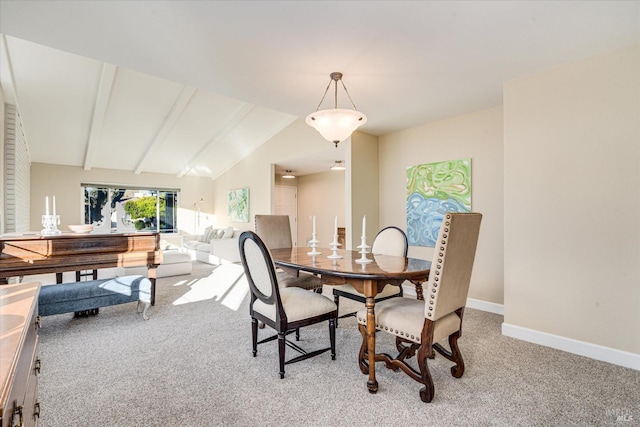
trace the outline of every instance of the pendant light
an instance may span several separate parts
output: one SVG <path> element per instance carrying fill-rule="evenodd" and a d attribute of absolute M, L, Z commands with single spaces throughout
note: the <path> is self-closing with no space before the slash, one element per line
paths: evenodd
<path fill-rule="evenodd" d="M 336 147 L 341 142 L 349 137 L 359 127 L 365 124 L 367 120 L 366 116 L 357 110 L 342 80 L 343 73 L 338 72 L 334 72 L 330 74 L 330 81 L 320 102 L 315 112 L 310 114 L 306 118 L 306 123 L 318 131 L 327 140 L 334 143 Z M 338 109 L 337 92 L 338 94 L 338 82 L 339 80 L 354 110 L 346 109 Z M 319 110 L 332 82 L 334 83 L 334 109 Z"/>

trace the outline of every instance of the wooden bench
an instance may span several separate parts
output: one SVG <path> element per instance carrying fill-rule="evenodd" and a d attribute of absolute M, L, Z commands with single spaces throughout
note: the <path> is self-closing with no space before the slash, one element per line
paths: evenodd
<path fill-rule="evenodd" d="M 150 305 L 151 289 L 151 281 L 147 278 L 139 275 L 106 279 L 42 286 L 38 297 L 39 315 L 44 316 L 72 312 L 97 311 L 98 308 L 138 301 L 138 312 L 142 312 L 143 319 L 148 320 L 147 311 Z M 144 307 L 141 311 L 141 303 Z"/>

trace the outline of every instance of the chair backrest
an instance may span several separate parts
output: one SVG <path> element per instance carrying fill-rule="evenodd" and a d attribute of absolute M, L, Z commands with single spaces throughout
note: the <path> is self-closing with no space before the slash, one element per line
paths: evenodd
<path fill-rule="evenodd" d="M 270 250 L 292 248 L 292 241 L 289 217 L 288 215 L 255 215 L 255 231 L 264 243 Z"/>
<path fill-rule="evenodd" d="M 476 249 L 482 215 L 478 213 L 447 213 L 444 217 L 436 243 L 430 274 L 425 293 L 425 318 L 434 321 L 465 306 L 467 298 Z"/>
<path fill-rule="evenodd" d="M 406 257 L 408 249 L 408 242 L 406 234 L 400 228 L 393 226 L 388 226 L 379 231 L 372 244 L 372 254 L 396 256 L 401 256 Z"/>
<path fill-rule="evenodd" d="M 270 253 L 264 243 L 257 234 L 251 231 L 243 231 L 239 238 L 239 249 L 241 261 L 248 281 L 251 294 L 251 300 L 250 309 L 253 313 L 254 301 L 259 300 L 266 305 L 274 307 L 270 310 L 275 315 L 271 317 L 277 322 L 282 318 L 284 313 L 280 299 L 279 291 L 275 269 Z"/>

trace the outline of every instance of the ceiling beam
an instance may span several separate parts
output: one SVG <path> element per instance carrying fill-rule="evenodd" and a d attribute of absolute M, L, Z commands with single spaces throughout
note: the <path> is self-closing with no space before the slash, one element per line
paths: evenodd
<path fill-rule="evenodd" d="M 2 88 L 6 104 L 7 103 L 16 106 L 19 112 L 19 106 L 17 94 L 17 89 L 15 85 L 15 81 L 13 69 L 6 38 L 4 34 L 0 34 L 0 48 L 2 49 L 2 53 L 0 56 L 0 85 Z"/>
<path fill-rule="evenodd" d="M 143 157 L 138 164 L 134 172 L 136 174 L 140 174 L 151 157 L 155 153 L 162 142 L 181 116 L 196 92 L 197 88 L 184 86 L 183 88 L 177 97 L 171 109 L 163 121 L 163 122 L 155 136 L 147 148 Z"/>
<path fill-rule="evenodd" d="M 221 130 L 208 141 L 189 162 L 187 166 L 183 168 L 181 172 L 178 173 L 177 177 L 180 178 L 189 172 L 195 165 L 199 159 L 207 150 L 220 141 L 234 129 L 256 106 L 254 104 L 244 103 L 237 111 Z"/>
<path fill-rule="evenodd" d="M 15 106 L 21 121 L 22 121 L 18 92 L 15 80 L 15 76 L 6 38 L 4 34 L 0 34 L 0 49 L 2 49 L 2 54 L 0 54 L 0 90 L 2 90 L 5 98 L 4 102 Z M 30 144 L 24 124 L 21 127 L 22 133 L 26 142 L 27 154 L 28 158 L 31 159 Z M 0 148 L 3 147 L 4 141 L 0 141 Z M 0 120 L 4 121 L 6 117 L 0 117 Z M 2 159 L 3 155 L 0 155 L 0 159 Z"/>
<path fill-rule="evenodd" d="M 102 72 L 100 81 L 96 97 L 90 131 L 85 154 L 84 170 L 91 170 L 94 162 L 95 155 L 99 142 L 108 104 L 110 99 L 117 69 L 117 66 L 111 64 L 103 63 Z"/>

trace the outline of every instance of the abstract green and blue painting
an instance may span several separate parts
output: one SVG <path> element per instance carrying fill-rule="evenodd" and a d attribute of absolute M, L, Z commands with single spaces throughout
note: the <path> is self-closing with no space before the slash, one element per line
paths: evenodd
<path fill-rule="evenodd" d="M 406 206 L 407 216 L 407 235 L 409 245 L 419 246 L 434 247 L 444 215 L 449 212 L 471 212 L 471 158 L 438 162 L 407 167 L 407 202 Z"/>

